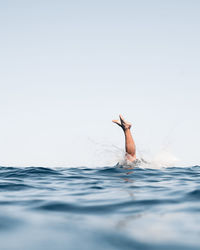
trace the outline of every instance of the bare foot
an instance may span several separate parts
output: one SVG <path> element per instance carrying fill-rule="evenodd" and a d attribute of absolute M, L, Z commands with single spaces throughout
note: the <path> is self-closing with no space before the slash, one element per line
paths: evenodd
<path fill-rule="evenodd" d="M 120 116 L 119 114 L 119 118 L 121 119 L 117 120 L 112 120 L 112 122 L 113 122 L 120 126 L 120 128 L 121 126 L 124 131 L 131 128 L 132 124 L 131 126 L 131 123 L 129 123 L 126 121 L 124 119 L 121 114 Z"/>

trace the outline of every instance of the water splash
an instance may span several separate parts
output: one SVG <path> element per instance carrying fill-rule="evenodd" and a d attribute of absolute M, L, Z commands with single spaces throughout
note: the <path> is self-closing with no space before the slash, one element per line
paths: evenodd
<path fill-rule="evenodd" d="M 163 149 L 152 158 L 152 160 L 146 165 L 149 165 L 149 168 L 158 169 L 165 167 L 169 167 L 176 166 L 180 161 L 180 159 L 179 159 L 171 152 L 169 150 Z"/>

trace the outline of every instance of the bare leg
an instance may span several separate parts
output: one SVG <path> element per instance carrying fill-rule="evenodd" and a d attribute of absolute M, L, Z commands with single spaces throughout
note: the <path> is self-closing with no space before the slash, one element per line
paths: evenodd
<path fill-rule="evenodd" d="M 136 160 L 136 148 L 135 143 L 131 134 L 130 127 L 131 129 L 131 124 L 125 121 L 121 115 L 120 116 L 120 120 L 113 120 L 113 122 L 120 126 L 123 130 L 125 135 L 125 143 L 126 155 L 126 159 L 132 162 Z"/>

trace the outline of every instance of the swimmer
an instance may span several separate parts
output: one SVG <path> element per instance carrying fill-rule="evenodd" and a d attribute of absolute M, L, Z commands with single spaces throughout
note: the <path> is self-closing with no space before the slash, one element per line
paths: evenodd
<path fill-rule="evenodd" d="M 119 116 L 120 120 L 112 120 L 112 122 L 116 123 L 118 125 L 123 129 L 125 136 L 125 140 L 126 160 L 130 161 L 131 162 L 135 162 L 136 160 L 136 148 L 135 143 L 132 136 L 130 129 L 131 129 L 132 124 L 125 121 L 123 117 L 120 114 Z"/>

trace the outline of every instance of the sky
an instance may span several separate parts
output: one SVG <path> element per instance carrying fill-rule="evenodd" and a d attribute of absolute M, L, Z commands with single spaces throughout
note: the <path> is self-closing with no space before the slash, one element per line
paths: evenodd
<path fill-rule="evenodd" d="M 133 124 L 132 131 L 137 147 L 138 157 L 142 157 L 151 161 L 160 158 L 177 159 L 177 165 L 185 166 L 200 165 L 200 133 L 199 100 L 200 86 L 200 35 L 199 31 L 200 21 L 200 2 L 196 0 L 140 1 L 130 0 L 73 1 L 63 0 L 8 1 L 0 1 L 0 118 L 0 166 L 36 166 L 59 167 L 114 165 L 122 156 L 124 148 L 124 139 L 122 130 L 110 121 L 121 114 Z"/>

